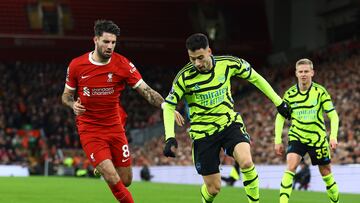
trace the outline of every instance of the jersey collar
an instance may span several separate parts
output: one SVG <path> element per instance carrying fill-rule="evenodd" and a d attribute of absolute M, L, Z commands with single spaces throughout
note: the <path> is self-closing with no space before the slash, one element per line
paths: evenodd
<path fill-rule="evenodd" d="M 297 84 L 297 89 L 300 95 L 307 95 L 311 89 L 313 85 L 313 82 L 311 82 L 311 84 L 308 89 L 307 89 L 305 93 L 302 93 L 300 89 L 298 82 Z"/>
<path fill-rule="evenodd" d="M 106 63 L 102 63 L 94 61 L 92 57 L 93 53 L 94 52 L 89 52 L 89 58 L 88 56 L 90 63 L 91 63 L 98 66 L 103 66 L 109 64 L 111 60 L 111 58 L 109 58 L 109 59 Z"/>

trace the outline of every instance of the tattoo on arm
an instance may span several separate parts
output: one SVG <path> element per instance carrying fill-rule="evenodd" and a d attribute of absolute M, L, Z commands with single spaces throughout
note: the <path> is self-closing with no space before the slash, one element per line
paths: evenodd
<path fill-rule="evenodd" d="M 62 103 L 67 106 L 71 108 L 73 108 L 74 99 L 74 95 L 73 94 L 64 92 L 62 95 Z"/>
<path fill-rule="evenodd" d="M 163 97 L 157 92 L 148 86 L 145 87 L 138 90 L 138 91 L 148 102 L 154 106 L 162 108 L 161 107 L 161 105 L 164 101 Z"/>

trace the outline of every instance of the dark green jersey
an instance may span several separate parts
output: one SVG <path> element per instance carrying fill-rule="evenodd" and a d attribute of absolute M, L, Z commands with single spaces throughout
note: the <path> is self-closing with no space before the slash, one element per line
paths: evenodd
<path fill-rule="evenodd" d="M 306 92 L 301 92 L 298 87 L 298 85 L 294 85 L 286 91 L 284 96 L 284 100 L 290 104 L 292 111 L 291 118 L 291 126 L 288 133 L 289 137 L 289 141 L 296 140 L 301 142 L 310 146 L 314 146 L 319 147 L 328 145 L 324 120 L 323 113 L 328 113 L 335 110 L 329 94 L 324 87 L 318 84 L 313 82 L 310 87 Z"/>
<path fill-rule="evenodd" d="M 258 74 L 252 74 L 252 69 L 249 63 L 242 59 L 231 56 L 212 56 L 214 68 L 210 72 L 206 73 L 198 72 L 194 66 L 190 63 L 189 63 L 183 67 L 174 80 L 172 89 L 164 101 L 175 106 L 183 97 L 188 105 L 191 128 L 190 135 L 192 139 L 197 139 L 214 134 L 221 131 L 233 122 L 240 123 L 243 127 L 242 131 L 246 131 L 240 114 L 234 111 L 234 106 L 231 92 L 230 79 L 234 76 L 249 80 L 252 76 Z"/>

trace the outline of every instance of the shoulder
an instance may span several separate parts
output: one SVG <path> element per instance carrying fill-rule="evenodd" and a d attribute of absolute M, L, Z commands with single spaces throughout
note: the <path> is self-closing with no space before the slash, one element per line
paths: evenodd
<path fill-rule="evenodd" d="M 327 93 L 327 91 L 325 87 L 317 83 L 313 82 L 313 86 L 315 89 L 316 90 L 320 92 L 324 92 Z"/>
<path fill-rule="evenodd" d="M 297 85 L 297 84 L 294 85 L 290 87 L 290 88 L 285 91 L 285 95 L 289 96 L 292 95 L 296 94 L 298 92 Z"/>
<path fill-rule="evenodd" d="M 246 63 L 246 61 L 238 57 L 229 55 L 220 55 L 218 56 L 213 56 L 215 61 L 218 62 L 236 63 L 240 64 L 240 65 L 244 63 L 245 61 Z"/>
<path fill-rule="evenodd" d="M 177 74 L 174 80 L 174 82 L 179 81 L 177 80 L 181 77 L 180 76 L 184 75 L 188 75 L 194 73 L 196 73 L 196 71 L 192 63 L 191 62 L 187 63 L 185 66 L 184 65 L 181 69 Z"/>
<path fill-rule="evenodd" d="M 85 64 L 83 63 L 88 63 L 89 59 L 88 56 L 89 58 L 89 53 L 91 52 L 88 52 L 84 54 L 73 59 L 71 60 L 73 61 L 71 61 L 69 66 L 72 67 L 76 67 L 78 65 Z"/>

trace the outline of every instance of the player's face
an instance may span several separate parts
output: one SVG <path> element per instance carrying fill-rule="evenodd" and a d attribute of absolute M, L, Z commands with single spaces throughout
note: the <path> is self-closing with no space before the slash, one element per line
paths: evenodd
<path fill-rule="evenodd" d="M 198 71 L 203 72 L 207 72 L 211 70 L 212 68 L 211 49 L 208 47 L 204 49 L 202 48 L 194 51 L 188 50 L 188 53 L 190 61 L 195 67 Z"/>
<path fill-rule="evenodd" d="M 310 65 L 308 64 L 301 64 L 296 67 L 296 77 L 298 78 L 298 82 L 304 84 L 310 84 L 312 81 L 312 77 L 314 76 L 314 72 Z"/>
<path fill-rule="evenodd" d="M 113 34 L 104 32 L 102 35 L 103 36 L 95 36 L 94 40 L 96 49 L 98 56 L 104 59 L 109 59 L 111 56 L 115 48 L 117 36 Z"/>

